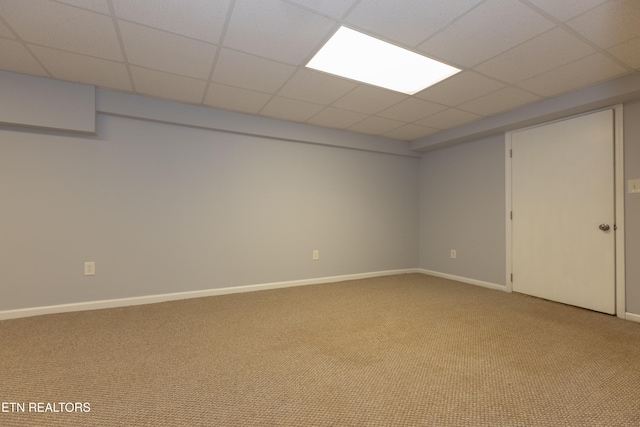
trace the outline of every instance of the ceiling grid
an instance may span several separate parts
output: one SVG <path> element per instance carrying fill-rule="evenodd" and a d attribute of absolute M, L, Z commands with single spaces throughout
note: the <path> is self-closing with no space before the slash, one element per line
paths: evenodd
<path fill-rule="evenodd" d="M 636 0 L 590 0 L 572 1 L 542 0 L 389 0 L 183 0 L 1 0 L 0 5 L 0 69 L 82 83 L 113 90 L 198 105 L 408 141 L 416 140 L 580 89 L 640 71 L 640 3 Z M 462 69 L 460 73 L 411 96 L 352 81 L 306 68 L 306 64 L 340 26 L 346 26 Z"/>

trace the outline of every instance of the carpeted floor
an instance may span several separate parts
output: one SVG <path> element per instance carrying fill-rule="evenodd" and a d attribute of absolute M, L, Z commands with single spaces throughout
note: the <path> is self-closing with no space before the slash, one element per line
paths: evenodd
<path fill-rule="evenodd" d="M 521 295 L 505 293 L 418 274 L 412 274 L 188 300 L 140 306 L 0 321 L 0 426 L 640 426 L 640 325 L 602 314 Z"/>

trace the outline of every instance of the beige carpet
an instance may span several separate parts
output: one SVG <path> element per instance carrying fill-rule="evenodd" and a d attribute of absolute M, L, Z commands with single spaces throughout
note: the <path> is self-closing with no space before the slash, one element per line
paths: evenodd
<path fill-rule="evenodd" d="M 132 307 L 0 321 L 0 378 L 1 426 L 564 426 L 640 426 L 640 325 L 602 314 L 516 294 L 510 294 L 417 274 L 213 297 Z M 24 404 L 25 412 L 11 405 L 11 401 Z"/>

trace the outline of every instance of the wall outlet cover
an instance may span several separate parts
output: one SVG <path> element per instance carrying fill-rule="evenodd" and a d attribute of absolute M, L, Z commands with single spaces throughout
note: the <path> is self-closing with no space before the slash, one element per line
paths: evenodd
<path fill-rule="evenodd" d="M 95 275 L 95 262 L 85 262 L 84 265 L 84 275 L 86 276 L 90 276 Z"/>

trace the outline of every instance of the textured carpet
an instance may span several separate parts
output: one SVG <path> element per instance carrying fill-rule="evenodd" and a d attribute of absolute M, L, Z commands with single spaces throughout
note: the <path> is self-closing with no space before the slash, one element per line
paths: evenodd
<path fill-rule="evenodd" d="M 574 426 L 640 426 L 640 324 L 624 321 L 614 317 L 517 294 L 510 294 L 417 274 L 413 274 L 205 298 L 139 306 L 0 321 L 0 426 Z"/>

